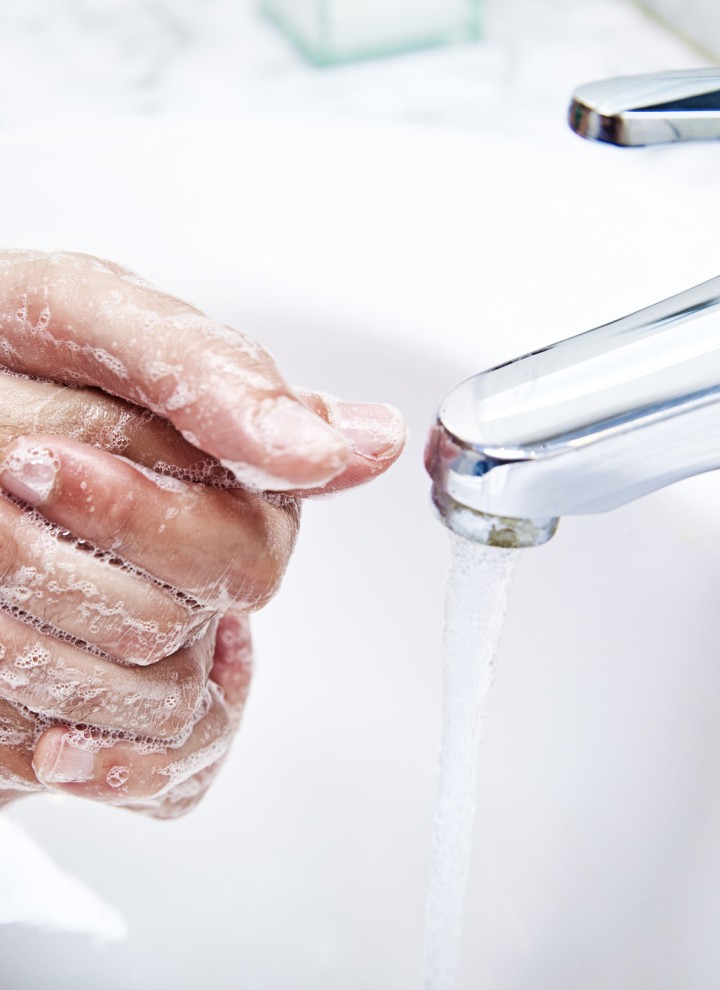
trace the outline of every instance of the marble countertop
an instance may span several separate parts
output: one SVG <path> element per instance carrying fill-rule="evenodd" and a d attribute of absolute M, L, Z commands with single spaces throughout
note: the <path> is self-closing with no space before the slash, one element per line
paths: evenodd
<path fill-rule="evenodd" d="M 0 14 L 0 127 L 92 124 L 109 119 L 172 116 L 226 119 L 240 114 L 393 120 L 458 127 L 482 127 L 523 136 L 546 137 L 565 127 L 562 112 L 571 91 L 580 82 L 609 75 L 702 65 L 702 56 L 626 0 L 485 0 L 483 41 L 318 72 L 305 64 L 283 37 L 257 13 L 257 0 L 4 0 Z"/>

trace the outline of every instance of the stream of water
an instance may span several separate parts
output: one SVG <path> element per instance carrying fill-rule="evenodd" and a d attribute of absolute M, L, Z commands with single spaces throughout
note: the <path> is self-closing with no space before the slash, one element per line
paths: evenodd
<path fill-rule="evenodd" d="M 476 804 L 477 773 L 497 650 L 504 622 L 509 590 L 520 552 L 475 544 L 451 533 L 451 566 L 446 590 L 443 644 L 443 715 L 432 858 L 427 906 L 424 969 L 426 990 L 451 990 L 455 987 L 462 931 L 465 897 L 470 864 Z"/>

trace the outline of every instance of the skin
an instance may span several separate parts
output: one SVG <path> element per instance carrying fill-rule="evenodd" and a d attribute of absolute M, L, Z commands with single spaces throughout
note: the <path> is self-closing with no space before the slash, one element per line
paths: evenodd
<path fill-rule="evenodd" d="M 405 429 L 398 414 L 385 405 L 350 403 L 290 388 L 261 346 L 177 299 L 163 294 L 120 266 L 85 255 L 0 252 L 0 483 L 0 805 L 49 788 L 167 818 L 192 809 L 211 783 L 238 727 L 250 683 L 252 656 L 248 617 L 276 593 L 296 540 L 302 498 L 363 484 L 392 466 L 402 450 Z"/>

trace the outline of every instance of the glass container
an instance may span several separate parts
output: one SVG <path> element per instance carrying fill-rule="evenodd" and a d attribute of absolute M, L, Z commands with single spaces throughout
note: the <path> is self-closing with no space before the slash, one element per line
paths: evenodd
<path fill-rule="evenodd" d="M 481 0 L 261 0 L 261 10 L 294 44 L 314 65 L 327 66 L 357 59 L 384 56 L 430 46 L 477 39 L 479 35 L 479 10 Z"/>

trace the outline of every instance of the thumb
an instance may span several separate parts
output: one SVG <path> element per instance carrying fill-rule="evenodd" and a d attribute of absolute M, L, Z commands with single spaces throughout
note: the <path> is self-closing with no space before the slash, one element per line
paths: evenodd
<path fill-rule="evenodd" d="M 347 402 L 328 394 L 296 388 L 296 392 L 305 405 L 344 436 L 350 444 L 351 456 L 342 470 L 324 485 L 294 493 L 305 497 L 337 492 L 366 483 L 386 471 L 395 463 L 404 448 L 407 432 L 405 421 L 401 413 L 389 404 L 373 403 Z"/>
<path fill-rule="evenodd" d="M 190 443 L 220 460 L 245 486 L 267 490 L 308 490 L 324 485 L 347 469 L 352 457 L 351 445 L 343 435 L 300 400 L 284 380 L 268 352 L 232 328 L 217 324 L 193 307 L 155 289 L 118 266 L 86 255 L 19 252 L 0 252 L 0 324 L 3 366 L 17 372 L 68 384 L 93 386 L 149 409 L 170 421 Z"/>

